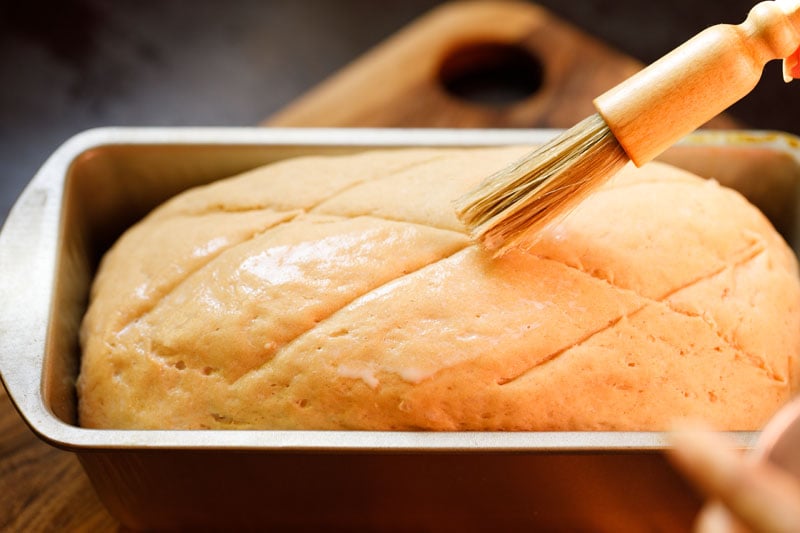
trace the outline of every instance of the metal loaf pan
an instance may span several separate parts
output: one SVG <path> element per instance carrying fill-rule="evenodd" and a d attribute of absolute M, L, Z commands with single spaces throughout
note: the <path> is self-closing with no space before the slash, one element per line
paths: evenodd
<path fill-rule="evenodd" d="M 0 371 L 11 398 L 28 424 L 43 440 L 76 453 L 105 505 L 124 526 L 135 529 L 204 528 L 272 528 L 279 530 L 481 531 L 486 530 L 678 530 L 687 528 L 698 507 L 698 499 L 662 456 L 667 436 L 657 432 L 575 432 L 467 433 L 304 431 L 129 431 L 85 429 L 75 426 L 75 379 L 79 358 L 77 329 L 86 305 L 92 274 L 102 253 L 124 229 L 162 201 L 184 189 L 279 159 L 307 154 L 339 154 L 379 147 L 538 144 L 557 133 L 551 130 L 472 130 L 166 129 L 93 129 L 69 140 L 49 158 L 16 203 L 0 235 Z M 739 131 L 694 134 L 664 156 L 666 160 L 738 188 L 760 206 L 797 251 L 797 190 L 800 179 L 799 139 L 783 134 Z M 756 432 L 730 433 L 744 448 L 754 444 Z"/>

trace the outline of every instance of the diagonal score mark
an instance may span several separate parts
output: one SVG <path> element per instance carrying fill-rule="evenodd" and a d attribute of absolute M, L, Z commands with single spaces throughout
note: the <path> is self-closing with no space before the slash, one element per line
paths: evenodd
<path fill-rule="evenodd" d="M 319 198 L 316 202 L 304 207 L 300 207 L 289 209 L 307 212 L 311 212 L 320 205 L 331 200 L 344 193 L 367 182 L 382 180 L 446 157 L 448 154 L 438 153 L 397 167 L 383 174 L 364 177 L 334 191 L 327 196 Z M 171 218 L 175 216 L 189 216 L 198 217 L 221 212 L 228 212 L 232 213 L 239 212 L 257 211 L 267 209 L 275 209 L 269 205 L 256 204 L 235 206 L 228 205 L 224 203 L 212 203 L 199 210 L 186 212 L 178 211 L 169 215 L 165 218 Z M 215 182 L 220 183 L 227 179 L 236 178 L 237 174 Z M 333 216 L 348 216 L 335 213 L 328 213 Z"/>
<path fill-rule="evenodd" d="M 194 268 L 186 270 L 183 276 L 164 287 L 160 296 L 142 307 L 135 315 L 133 315 L 123 327 L 119 328 L 119 331 L 123 331 L 131 324 L 141 319 L 151 312 L 167 297 L 190 279 L 198 272 L 233 250 L 250 242 L 269 231 L 275 228 L 291 222 L 303 214 L 300 210 L 294 213 L 287 211 L 287 217 L 264 228 L 258 228 L 249 235 L 240 241 L 227 246 L 223 246 L 218 249 L 218 253 L 210 254 L 206 256 L 206 261 L 199 262 Z"/>
<path fill-rule="evenodd" d="M 714 334 L 730 348 L 736 352 L 742 355 L 756 367 L 764 370 L 771 379 L 782 383 L 786 381 L 779 373 L 772 368 L 762 356 L 749 352 L 743 348 L 733 339 L 729 338 L 714 324 L 706 321 Z M 741 255 L 738 260 L 727 266 L 721 270 L 716 274 L 708 277 L 713 277 L 726 270 L 740 268 L 753 261 L 760 256 L 767 253 L 766 246 L 759 249 L 757 245 L 753 245 L 753 249 L 750 253 Z M 692 318 L 704 318 L 701 314 L 687 311 L 676 308 L 673 304 L 668 301 L 669 297 L 687 287 L 682 288 L 671 292 L 663 298 L 662 304 L 666 306 L 671 312 Z"/>
<path fill-rule="evenodd" d="M 714 324 L 706 322 L 712 331 L 717 337 L 721 341 L 727 346 L 736 352 L 742 355 L 757 368 L 764 370 L 767 374 L 769 378 L 777 382 L 785 383 L 786 379 L 782 378 L 767 362 L 764 358 L 753 353 L 749 352 L 737 344 L 734 340 L 729 338 L 718 328 Z M 675 308 L 669 301 L 665 300 L 662 304 L 672 312 L 686 317 L 703 319 L 702 315 L 698 313 L 693 313 L 683 310 Z M 744 264 L 735 265 L 736 268 Z"/>
<path fill-rule="evenodd" d="M 399 276 L 395 277 L 364 292 L 355 296 L 330 313 L 326 316 L 322 318 L 309 328 L 299 333 L 280 347 L 269 360 L 265 361 L 260 365 L 244 373 L 231 383 L 232 385 L 244 378 L 259 371 L 284 352 L 292 347 L 292 345 L 307 333 L 327 321 L 331 319 L 344 309 L 351 305 L 356 301 L 381 290 L 388 285 L 408 277 L 444 261 L 474 246 L 471 244 L 467 244 L 450 253 L 442 256 L 433 261 L 422 265 Z"/>
<path fill-rule="evenodd" d="M 670 296 L 710 279 L 729 269 L 741 267 L 754 259 L 766 251 L 765 246 L 759 241 L 733 254 L 736 259 L 677 287 L 669 290 L 657 298 L 647 297 L 629 289 L 620 287 L 603 278 L 596 277 L 591 274 L 571 265 L 564 265 L 588 276 L 605 282 L 617 290 L 632 293 L 644 301 L 642 305 L 627 313 L 620 315 L 608 322 L 608 324 L 588 334 L 574 342 L 551 353 L 538 361 L 533 365 L 513 376 L 502 378 L 496 382 L 500 385 L 505 385 L 521 378 L 530 372 L 554 360 L 571 349 L 587 342 L 592 338 L 611 328 L 615 327 L 624 318 L 632 316 L 651 305 L 663 305 L 670 311 L 676 314 L 692 317 L 692 315 L 674 308 L 666 301 Z M 736 352 L 742 353 L 759 368 L 767 369 L 769 376 L 773 375 L 772 370 L 768 368 L 765 362 L 759 358 L 745 353 L 713 328 L 715 334 Z M 557 260 L 558 264 L 565 264 Z M 542 259 L 556 261 L 547 258 Z M 756 362 L 752 358 L 756 357 Z"/>
<path fill-rule="evenodd" d="M 766 251 L 766 246 L 760 239 L 746 246 L 733 252 L 728 262 L 709 272 L 700 275 L 692 280 L 667 291 L 659 297 L 652 297 L 644 295 L 632 289 L 615 284 L 608 278 L 584 270 L 578 266 L 569 264 L 547 256 L 536 256 L 541 259 L 555 262 L 586 276 L 606 283 L 613 288 L 622 291 L 631 292 L 636 296 L 651 303 L 662 303 L 663 300 L 680 291 L 719 274 L 729 268 L 739 266 L 747 263 L 762 253 Z"/>
<path fill-rule="evenodd" d="M 356 181 L 334 192 L 329 196 L 321 199 L 309 207 L 308 212 L 312 211 L 324 203 L 329 202 L 355 188 L 365 183 L 381 181 L 386 180 L 415 168 L 423 166 L 435 161 L 443 159 L 447 157 L 448 153 L 439 153 L 429 157 L 415 161 L 399 167 L 385 174 L 377 175 Z"/>
<path fill-rule="evenodd" d="M 652 303 L 646 302 L 632 311 L 626 314 L 620 315 L 611 320 L 604 326 L 588 334 L 567 346 L 556 350 L 538 361 L 530 367 L 513 376 L 500 378 L 495 382 L 499 385 L 505 385 L 521 378 L 533 370 L 542 366 L 556 359 L 567 351 L 579 346 L 605 331 L 616 326 L 619 322 L 625 318 L 636 314 Z"/>

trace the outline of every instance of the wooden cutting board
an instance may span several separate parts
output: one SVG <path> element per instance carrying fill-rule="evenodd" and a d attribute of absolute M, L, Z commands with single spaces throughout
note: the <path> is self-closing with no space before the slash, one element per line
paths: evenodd
<path fill-rule="evenodd" d="M 457 2 L 439 7 L 392 37 L 263 123 L 273 126 L 476 127 L 568 127 L 593 112 L 592 99 L 639 69 L 641 64 L 567 24 L 540 7 L 525 3 L 487 2 Z M 0 387 L 0 493 L 4 502 L 0 507 L 0 529 L 12 531 L 64 530 L 69 531 L 105 531 L 118 529 L 93 492 L 74 455 L 43 444 L 21 421 L 4 391 Z M 736 127 L 733 121 L 723 116 L 712 123 L 716 127 Z"/>
<path fill-rule="evenodd" d="M 478 127 L 512 127 L 567 128 L 595 112 L 592 100 L 642 68 L 642 64 L 585 33 L 537 5 L 520 2 L 469 1 L 444 4 L 399 32 L 265 121 L 266 126 Z M 728 117 L 721 116 L 708 123 L 707 127 L 732 128 L 741 126 Z"/>

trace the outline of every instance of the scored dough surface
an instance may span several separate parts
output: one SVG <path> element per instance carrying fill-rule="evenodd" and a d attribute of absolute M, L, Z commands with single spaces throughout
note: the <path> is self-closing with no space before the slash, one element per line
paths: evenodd
<path fill-rule="evenodd" d="M 534 247 L 493 259 L 469 241 L 450 203 L 497 169 L 526 153 L 526 148 L 376 150 L 348 156 L 308 157 L 283 161 L 177 195 L 124 234 L 101 262 L 81 331 L 82 361 L 78 384 L 80 425 L 101 428 L 160 428 L 520 430 L 665 430 L 679 416 L 702 418 L 723 429 L 757 429 L 790 397 L 797 385 L 800 342 L 800 289 L 795 256 L 763 215 L 736 192 L 659 162 L 624 170 L 559 223 L 545 230 Z"/>

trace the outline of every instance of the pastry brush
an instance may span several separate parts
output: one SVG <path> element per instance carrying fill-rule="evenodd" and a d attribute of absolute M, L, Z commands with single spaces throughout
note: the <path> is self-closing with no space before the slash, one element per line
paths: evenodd
<path fill-rule="evenodd" d="M 800 76 L 798 61 L 800 42 L 800 0 L 775 0 L 760 2 L 751 9 L 745 21 L 738 25 L 720 24 L 706 29 L 662 58 L 598 97 L 593 102 L 597 112 L 509 166 L 490 176 L 476 188 L 456 201 L 457 214 L 471 232 L 472 237 L 498 256 L 511 248 L 535 242 L 537 232 L 572 208 L 631 160 L 638 167 L 653 159 L 685 135 L 696 129 L 746 95 L 757 85 L 765 65 L 771 60 L 782 59 L 785 82 Z"/>

